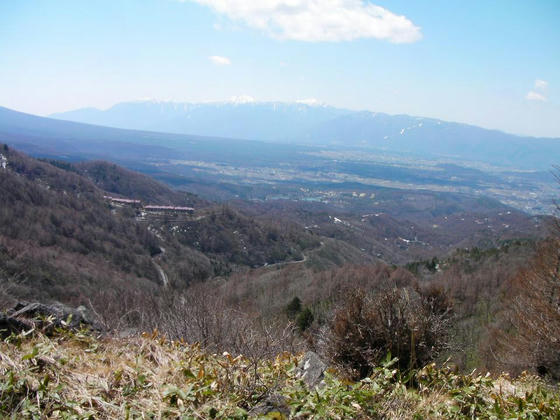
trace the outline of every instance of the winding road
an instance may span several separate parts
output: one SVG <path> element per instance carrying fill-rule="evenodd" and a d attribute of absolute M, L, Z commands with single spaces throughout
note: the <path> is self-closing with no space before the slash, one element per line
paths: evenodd
<path fill-rule="evenodd" d="M 302 260 L 290 261 L 284 261 L 276 263 L 263 265 L 262 267 L 264 267 L 268 268 L 280 265 L 298 264 L 305 263 L 308 259 L 308 255 L 304 253 L 302 253 L 304 258 Z M 321 241 L 319 247 L 315 249 L 310 250 L 310 252 L 316 252 L 320 250 L 324 247 L 325 243 Z"/>

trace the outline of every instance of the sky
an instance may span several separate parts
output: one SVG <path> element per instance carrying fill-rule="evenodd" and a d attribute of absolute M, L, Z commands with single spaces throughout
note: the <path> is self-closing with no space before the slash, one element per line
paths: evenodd
<path fill-rule="evenodd" d="M 342 0 L 0 0 L 0 106 L 40 115 L 88 107 L 107 108 L 116 103 L 147 98 L 183 102 L 221 101 L 239 97 L 245 100 L 323 103 L 344 108 L 430 117 L 478 125 L 524 135 L 560 137 L 560 0 L 426 0 L 422 1 Z"/>

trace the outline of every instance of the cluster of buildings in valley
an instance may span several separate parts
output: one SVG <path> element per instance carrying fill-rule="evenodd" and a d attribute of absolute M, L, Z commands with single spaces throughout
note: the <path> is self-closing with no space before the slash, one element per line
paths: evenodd
<path fill-rule="evenodd" d="M 120 207 L 130 207 L 139 210 L 143 216 L 148 214 L 159 215 L 164 215 L 193 214 L 195 209 L 191 207 L 159 205 L 144 205 L 141 200 L 108 196 L 104 196 L 104 198 L 114 205 Z"/>

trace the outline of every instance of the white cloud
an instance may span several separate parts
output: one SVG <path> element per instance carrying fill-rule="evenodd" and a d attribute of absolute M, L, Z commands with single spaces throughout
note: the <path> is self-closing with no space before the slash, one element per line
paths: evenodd
<path fill-rule="evenodd" d="M 526 98 L 527 100 L 544 101 L 542 102 L 547 101 L 547 97 L 543 94 L 538 92 L 533 91 L 529 91 L 527 95 L 526 94 Z"/>
<path fill-rule="evenodd" d="M 526 97 L 527 100 L 538 101 L 544 102 L 548 100 L 547 95 L 548 82 L 540 79 L 535 79 L 534 86 L 533 90 L 529 91 Z"/>
<path fill-rule="evenodd" d="M 535 81 L 534 88 L 537 90 L 544 91 L 546 90 L 548 86 L 548 82 L 540 79 L 536 79 Z"/>
<path fill-rule="evenodd" d="M 347 41 L 360 38 L 371 38 L 387 40 L 394 43 L 408 43 L 418 41 L 422 36 L 420 28 L 404 16 L 394 14 L 388 10 L 363 0 L 179 0 L 183 1 L 193 1 L 209 7 L 233 20 L 240 21 L 251 27 L 261 30 L 273 37 L 283 39 L 305 41 Z"/>
<path fill-rule="evenodd" d="M 231 63 L 230 59 L 226 58 L 228 57 L 216 56 L 210 56 L 209 59 L 211 61 L 215 64 L 218 65 L 230 65 Z"/>

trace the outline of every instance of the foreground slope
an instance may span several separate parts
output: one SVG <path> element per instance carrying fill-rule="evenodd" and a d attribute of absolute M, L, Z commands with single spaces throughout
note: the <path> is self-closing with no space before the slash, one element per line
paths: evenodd
<path fill-rule="evenodd" d="M 230 418 L 234 419 L 263 418 L 276 419 L 411 418 L 456 419 L 489 418 L 557 418 L 560 411 L 560 394 L 533 377 L 523 376 L 513 382 L 506 376 L 495 379 L 475 373 L 468 375 L 458 375 L 445 368 L 438 369 L 430 365 L 414 373 L 410 382 L 395 371 L 390 360 L 377 367 L 370 376 L 358 382 L 346 381 L 333 371 L 326 372 L 323 385 L 316 389 L 304 383 L 297 365 L 302 356 L 285 353 L 269 360 L 239 356 L 208 354 L 195 345 L 167 341 L 156 333 L 128 339 L 96 338 L 86 332 L 72 333 L 60 331 L 53 337 L 35 336 L 12 336 L 0 344 L 0 415 L 8 417 L 43 418 Z"/>

